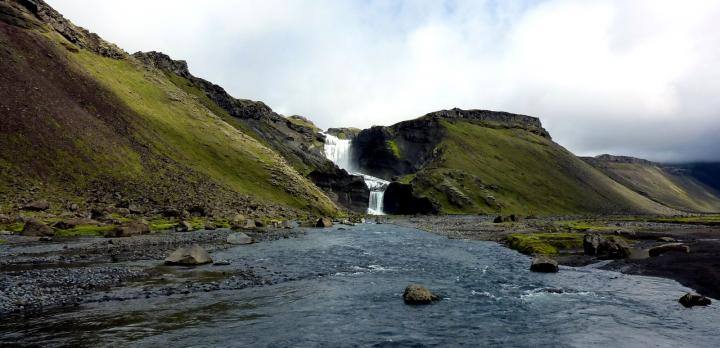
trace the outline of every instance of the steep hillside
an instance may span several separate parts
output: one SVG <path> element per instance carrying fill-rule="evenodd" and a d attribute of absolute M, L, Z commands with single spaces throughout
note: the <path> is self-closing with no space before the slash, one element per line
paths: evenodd
<path fill-rule="evenodd" d="M 146 65 L 109 43 L 69 22 L 41 0 L 0 2 L 0 89 L 0 109 L 2 113 L 0 133 L 0 189 L 3 195 L 3 210 L 15 209 L 30 200 L 48 197 L 54 210 L 61 210 L 73 202 L 85 210 L 95 206 L 136 204 L 148 209 L 181 208 L 202 206 L 204 210 L 224 215 L 239 212 L 253 216 L 291 216 L 309 212 L 333 214 L 337 208 L 322 191 L 295 170 L 278 154 L 225 120 L 219 112 L 196 96 L 180 88 L 161 71 Z"/>
<path fill-rule="evenodd" d="M 711 213 L 720 211 L 720 193 L 698 180 L 685 170 L 675 167 L 668 166 L 636 158 L 621 156 L 602 155 L 592 158 L 582 158 L 587 162 L 599 169 L 618 182 L 647 197 L 657 202 L 682 211 Z"/>
<path fill-rule="evenodd" d="M 194 96 L 204 105 L 221 117 L 227 122 L 283 156 L 295 169 L 325 191 L 333 200 L 345 208 L 359 212 L 366 212 L 368 203 L 369 191 L 361 177 L 350 175 L 344 170 L 340 169 L 325 157 L 323 152 L 324 136 L 316 126 L 308 119 L 297 115 L 286 117 L 276 113 L 264 103 L 245 99 L 235 99 L 221 87 L 191 74 L 185 61 L 175 60 L 160 52 L 138 52 L 132 55 L 147 65 L 161 70 L 177 87 Z"/>
<path fill-rule="evenodd" d="M 407 121 L 388 127 L 374 127 L 361 132 L 353 144 L 354 155 L 363 170 L 371 174 L 410 185 L 415 196 L 430 199 L 442 213 L 495 213 L 544 214 L 587 213 L 669 213 L 674 211 L 654 202 L 619 184 L 554 142 L 537 118 L 500 112 L 452 109 L 431 113 L 415 120 Z M 398 206 L 391 194 L 385 194 L 386 206 Z"/>

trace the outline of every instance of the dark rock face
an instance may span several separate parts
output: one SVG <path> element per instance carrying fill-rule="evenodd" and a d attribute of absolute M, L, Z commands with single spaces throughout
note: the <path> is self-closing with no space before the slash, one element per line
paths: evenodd
<path fill-rule="evenodd" d="M 439 212 L 439 208 L 437 204 L 433 202 L 428 198 L 424 197 L 418 197 L 414 195 L 412 185 L 404 184 L 397 182 L 393 182 L 388 185 L 384 195 L 383 206 L 384 211 L 389 214 L 409 215 L 420 214 L 436 214 Z"/>
<path fill-rule="evenodd" d="M 340 139 L 345 139 L 354 140 L 361 131 L 361 129 L 349 127 L 343 127 L 339 128 L 328 128 L 327 133 L 337 137 Z"/>
<path fill-rule="evenodd" d="M 416 284 L 412 284 L 407 286 L 404 292 L 403 297 L 405 304 L 429 304 L 440 299 L 435 295 L 429 290 L 421 285 Z"/>
<path fill-rule="evenodd" d="M 309 178 L 319 187 L 331 196 L 330 198 L 345 207 L 355 212 L 364 213 L 367 209 L 369 200 L 370 192 L 362 177 L 348 174 L 346 170 L 335 167 L 331 172 L 316 170 L 309 174 Z"/>
<path fill-rule="evenodd" d="M 333 225 L 332 219 L 328 217 L 324 217 L 319 219 L 318 219 L 315 225 L 315 227 L 324 228 L 332 227 Z"/>
<path fill-rule="evenodd" d="M 547 257 L 543 256 L 538 256 L 533 259 L 531 265 L 530 270 L 534 272 L 549 273 L 553 273 L 558 272 L 559 269 L 557 261 Z"/>
<path fill-rule="evenodd" d="M 704 296 L 698 294 L 692 293 L 687 293 L 677 301 L 685 307 L 688 308 L 695 306 L 706 306 L 710 305 L 712 301 L 708 298 Z"/>
<path fill-rule="evenodd" d="M 668 243 L 664 244 L 650 248 L 648 251 L 650 257 L 656 257 L 668 252 L 674 252 L 689 253 L 691 248 L 687 245 L 682 243 Z"/>
<path fill-rule="evenodd" d="M 629 257 L 631 253 L 631 248 L 624 239 L 616 236 L 604 236 L 595 233 L 591 234 L 586 234 L 583 239 L 583 247 L 585 255 L 592 255 L 602 259 L 621 259 Z"/>
<path fill-rule="evenodd" d="M 364 212 L 367 208 L 367 199 L 363 202 L 360 198 L 365 195 L 369 196 L 369 191 L 365 192 L 353 179 L 349 179 L 346 172 L 342 172 L 330 161 L 326 159 L 323 150 L 324 137 L 310 121 L 301 116 L 294 116 L 290 119 L 276 113 L 263 102 L 234 98 L 221 87 L 191 74 L 185 61 L 175 60 L 160 52 L 136 52 L 132 56 L 146 64 L 187 79 L 210 99 L 240 123 L 245 126 L 242 131 L 266 144 L 285 158 L 299 173 L 313 173 L 308 178 L 322 189 L 330 194 L 331 198 L 336 198 L 336 204 L 357 212 Z"/>

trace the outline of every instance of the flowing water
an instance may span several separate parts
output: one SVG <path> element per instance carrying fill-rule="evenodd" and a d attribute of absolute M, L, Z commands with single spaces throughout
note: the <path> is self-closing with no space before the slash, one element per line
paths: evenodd
<path fill-rule="evenodd" d="M 341 139 L 329 134 L 324 134 L 326 138 L 324 148 L 326 157 L 338 166 L 352 174 L 362 176 L 370 191 L 368 210 L 368 214 L 377 215 L 384 215 L 383 206 L 384 193 L 389 183 L 388 181 L 362 173 L 358 172 L 350 156 L 351 140 L 345 139 Z"/>
<path fill-rule="evenodd" d="M 453 240 L 416 230 L 388 225 L 365 224 L 352 227 L 313 230 L 300 238 L 240 246 L 215 253 L 213 257 L 233 261 L 230 266 L 202 266 L 193 270 L 230 269 L 241 263 L 262 265 L 293 280 L 266 286 L 228 291 L 198 292 L 181 295 L 83 305 L 76 309 L 27 320 L 0 321 L 0 346 L 21 342 L 29 344 L 82 346 L 197 347 L 213 346 L 222 347 L 268 346 L 273 347 L 352 346 L 403 347 L 494 346 L 535 347 L 716 347 L 720 338 L 720 309 L 714 304 L 708 307 L 685 309 L 676 300 L 688 290 L 674 281 L 658 278 L 625 275 L 590 267 L 578 268 L 562 267 L 558 274 L 529 273 L 530 258 L 491 242 Z M 400 295 L 408 283 L 422 283 L 439 294 L 443 300 L 427 306 L 405 306 Z"/>

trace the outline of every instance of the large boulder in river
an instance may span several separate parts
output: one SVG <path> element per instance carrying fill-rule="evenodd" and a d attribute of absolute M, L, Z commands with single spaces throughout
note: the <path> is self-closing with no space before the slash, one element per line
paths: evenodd
<path fill-rule="evenodd" d="M 45 224 L 34 219 L 30 219 L 25 222 L 21 235 L 26 236 L 34 236 L 38 237 L 49 236 L 53 236 L 54 232 L 52 228 L 46 225 Z"/>
<path fill-rule="evenodd" d="M 684 306 L 688 308 L 695 306 L 706 306 L 711 304 L 711 300 L 704 296 L 694 293 L 687 293 L 677 301 Z"/>
<path fill-rule="evenodd" d="M 48 201 L 43 199 L 44 200 L 39 200 L 33 201 L 29 203 L 22 207 L 23 210 L 36 211 L 42 211 L 47 210 L 51 207 Z"/>
<path fill-rule="evenodd" d="M 128 222 L 121 225 L 112 230 L 110 230 L 105 233 L 105 237 L 128 237 L 136 235 L 146 234 L 150 233 L 150 229 L 148 224 L 144 222 L 140 221 L 134 222 Z"/>
<path fill-rule="evenodd" d="M 554 260 L 548 257 L 542 256 L 538 256 L 533 259 L 531 265 L 530 270 L 534 272 L 551 273 L 558 272 L 559 269 L 557 261 Z"/>
<path fill-rule="evenodd" d="M 650 257 L 656 257 L 662 254 L 669 252 L 674 252 L 689 253 L 690 249 L 688 245 L 681 243 L 668 243 L 664 244 L 650 248 L 648 251 Z"/>
<path fill-rule="evenodd" d="M 229 235 L 226 240 L 228 243 L 238 245 L 250 244 L 253 243 L 253 239 L 251 237 L 244 233 L 240 232 L 236 232 Z"/>
<path fill-rule="evenodd" d="M 328 217 L 323 217 L 319 219 L 318 219 L 315 225 L 315 227 L 323 228 L 332 227 L 333 225 L 332 219 Z"/>
<path fill-rule="evenodd" d="M 405 304 L 428 304 L 439 299 L 439 297 L 435 295 L 428 289 L 418 284 L 412 284 L 407 286 L 404 292 L 403 297 Z"/>
<path fill-rule="evenodd" d="M 623 238 L 616 236 L 602 236 L 596 233 L 586 234 L 583 239 L 583 247 L 585 255 L 597 256 L 598 258 L 605 259 L 620 259 L 629 257 L 631 253 L 631 248 Z"/>
<path fill-rule="evenodd" d="M 172 253 L 165 259 L 165 264 L 172 265 L 185 265 L 183 266 L 199 265 L 208 263 L 212 263 L 212 259 L 209 255 L 203 248 L 196 244 L 189 247 L 181 247 L 177 249 Z"/>

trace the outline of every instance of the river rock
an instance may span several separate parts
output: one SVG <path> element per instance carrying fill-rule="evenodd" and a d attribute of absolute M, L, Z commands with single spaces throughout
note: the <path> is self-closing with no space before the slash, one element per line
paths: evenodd
<path fill-rule="evenodd" d="M 36 211 L 42 211 L 47 210 L 51 207 L 48 201 L 43 199 L 44 200 L 39 200 L 33 201 L 29 203 L 22 207 L 23 210 Z"/>
<path fill-rule="evenodd" d="M 293 221 L 288 220 L 284 220 L 282 224 L 282 228 L 287 229 L 291 229 L 297 227 L 297 223 Z"/>
<path fill-rule="evenodd" d="M 191 247 L 181 247 L 177 249 L 172 253 L 165 259 L 165 264 L 172 265 L 199 265 L 213 262 L 208 253 L 201 247 L 194 243 Z"/>
<path fill-rule="evenodd" d="M 681 243 L 668 243 L 664 244 L 650 248 L 648 251 L 650 257 L 656 257 L 665 253 L 670 252 L 676 252 L 689 253 L 690 249 L 688 245 Z"/>
<path fill-rule="evenodd" d="M 229 234 L 226 240 L 228 243 L 238 245 L 242 245 L 249 244 L 253 243 L 253 239 L 244 233 L 240 232 Z"/>
<path fill-rule="evenodd" d="M 532 261 L 530 268 L 531 271 L 536 272 L 547 273 L 551 273 L 558 272 L 559 269 L 557 261 L 554 260 L 548 257 L 542 256 L 536 256 Z"/>
<path fill-rule="evenodd" d="M 705 306 L 710 305 L 712 301 L 708 298 L 704 296 L 694 293 L 687 293 L 677 301 L 684 306 L 688 308 L 695 306 Z"/>
<path fill-rule="evenodd" d="M 25 223 L 21 235 L 26 236 L 35 236 L 39 237 L 46 236 L 53 236 L 54 232 L 52 228 L 41 222 L 37 220 L 33 219 L 28 219 Z"/>
<path fill-rule="evenodd" d="M 418 284 L 412 284 L 407 286 L 404 292 L 403 297 L 405 304 L 428 304 L 439 299 L 438 296 L 434 295 L 430 290 Z"/>
<path fill-rule="evenodd" d="M 631 253 L 631 248 L 624 239 L 617 236 L 602 236 L 596 233 L 586 234 L 583 239 L 583 247 L 585 255 L 590 255 L 605 259 L 620 259 L 629 257 Z"/>
<path fill-rule="evenodd" d="M 146 234 L 150 233 L 149 225 L 141 221 L 132 222 L 124 223 L 116 228 L 105 233 L 105 237 L 128 237 L 136 235 Z"/>
<path fill-rule="evenodd" d="M 332 227 L 333 225 L 332 219 L 328 217 L 324 217 L 319 219 L 318 219 L 315 225 L 315 227 L 323 228 Z"/>
<path fill-rule="evenodd" d="M 674 238 L 670 237 L 665 236 L 667 237 L 661 237 L 657 239 L 658 242 L 671 243 L 677 242 L 678 241 Z"/>
<path fill-rule="evenodd" d="M 498 216 L 492 221 L 495 223 L 502 223 L 503 221 L 503 220 L 502 216 Z"/>
<path fill-rule="evenodd" d="M 192 224 L 187 221 L 182 221 L 176 226 L 175 230 L 178 232 L 189 232 L 193 230 L 193 228 Z"/>

